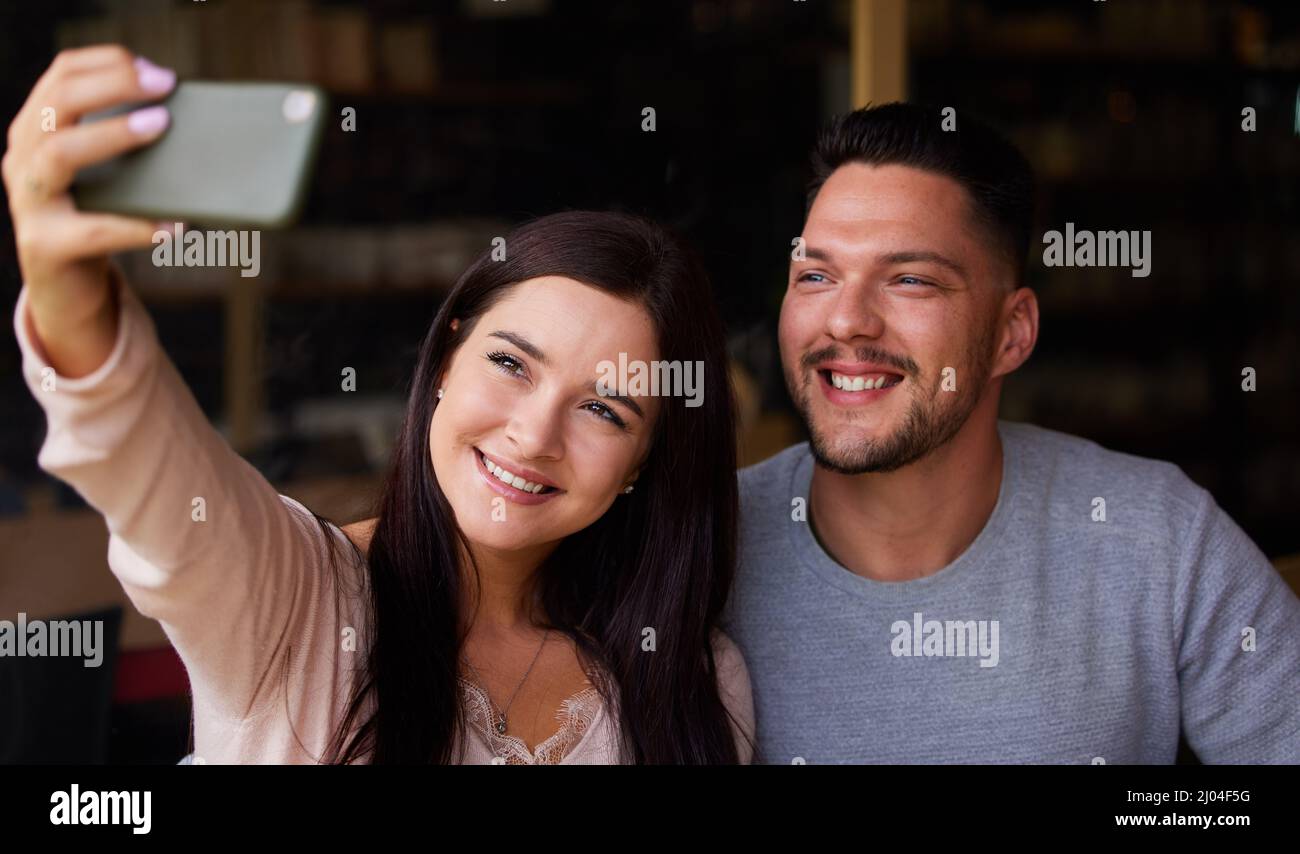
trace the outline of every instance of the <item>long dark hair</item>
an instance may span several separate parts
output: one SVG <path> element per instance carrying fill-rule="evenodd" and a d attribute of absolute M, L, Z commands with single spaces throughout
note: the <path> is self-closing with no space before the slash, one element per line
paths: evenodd
<path fill-rule="evenodd" d="M 592 679 L 620 723 L 619 761 L 638 763 L 734 763 L 739 760 L 728 714 L 719 695 L 711 637 L 731 583 L 738 530 L 734 404 L 722 326 L 699 258 L 674 233 L 644 218 L 620 213 L 574 211 L 545 216 L 522 225 L 506 236 L 506 259 L 494 261 L 488 249 L 463 273 L 440 308 L 422 343 L 405 414 L 376 508 L 378 519 L 369 543 L 366 594 L 370 645 L 356 677 L 346 713 L 328 747 L 327 762 L 450 763 L 458 734 L 466 731 L 457 674 L 462 640 L 458 612 L 462 582 L 458 543 L 466 542 L 432 469 L 428 439 L 438 377 L 479 317 L 523 280 L 552 275 L 568 277 L 643 306 L 655 326 L 660 359 L 704 362 L 702 404 L 689 408 L 682 397 L 663 397 L 650 451 L 632 493 L 621 495 L 600 519 L 564 540 L 538 570 L 539 600 L 551 628 L 572 638 L 587 670 L 612 677 Z M 655 651 L 642 651 L 645 629 L 654 629 Z"/>

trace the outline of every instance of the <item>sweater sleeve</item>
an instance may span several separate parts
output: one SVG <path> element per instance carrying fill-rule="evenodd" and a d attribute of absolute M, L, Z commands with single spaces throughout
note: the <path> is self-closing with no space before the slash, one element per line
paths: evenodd
<path fill-rule="evenodd" d="M 21 288 L 13 319 L 26 383 L 47 417 L 47 433 L 38 455 L 38 467 L 72 486 L 104 518 L 109 532 L 108 565 L 140 612 L 159 621 L 187 668 L 196 705 L 231 721 L 252 717 L 278 695 L 283 680 L 302 668 L 298 653 L 316 644 L 318 654 L 336 640 L 315 630 L 317 615 L 334 585 L 329 573 L 318 571 L 327 537 L 302 505 L 282 495 L 212 427 L 157 339 L 154 324 L 114 263 L 110 263 L 111 282 L 118 295 L 118 336 L 109 358 L 93 373 L 76 379 L 61 377 L 51 368 L 28 311 L 28 285 Z"/>
<path fill-rule="evenodd" d="M 1300 764 L 1300 602 L 1261 551 L 1204 490 L 1199 490 L 1201 502 L 1183 564 L 1176 597 L 1175 624 L 1183 727 L 1190 746 L 1204 763 Z"/>

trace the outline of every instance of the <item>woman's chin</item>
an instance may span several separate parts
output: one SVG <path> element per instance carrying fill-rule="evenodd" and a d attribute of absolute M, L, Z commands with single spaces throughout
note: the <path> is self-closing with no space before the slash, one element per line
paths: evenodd
<path fill-rule="evenodd" d="M 510 552 L 523 551 L 534 547 L 553 538 L 533 534 L 527 531 L 511 530 L 508 522 L 489 522 L 477 522 L 468 526 L 462 524 L 461 528 L 470 544 L 476 547 L 501 552 Z"/>

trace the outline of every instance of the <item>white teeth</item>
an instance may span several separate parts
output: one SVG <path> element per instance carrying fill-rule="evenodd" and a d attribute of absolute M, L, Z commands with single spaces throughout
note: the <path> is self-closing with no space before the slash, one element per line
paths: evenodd
<path fill-rule="evenodd" d="M 490 461 L 480 452 L 480 456 L 486 468 L 496 477 L 503 482 L 516 488 L 534 494 L 539 494 L 546 486 L 542 484 L 537 484 L 515 475 Z"/>
<path fill-rule="evenodd" d="M 873 380 L 862 375 L 849 376 L 831 372 L 830 375 L 832 384 L 835 388 L 850 391 L 859 391 L 884 388 L 888 377 L 882 374 Z"/>

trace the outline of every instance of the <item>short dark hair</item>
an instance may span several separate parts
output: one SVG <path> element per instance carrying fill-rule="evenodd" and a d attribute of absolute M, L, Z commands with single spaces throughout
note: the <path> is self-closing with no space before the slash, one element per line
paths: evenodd
<path fill-rule="evenodd" d="M 1035 179 L 1028 161 L 1012 143 L 987 124 L 965 112 L 956 117 L 956 130 L 944 131 L 940 106 L 896 102 L 863 108 L 834 117 L 822 128 L 812 155 L 813 177 L 807 193 L 805 218 L 825 181 L 837 168 L 852 161 L 869 165 L 903 165 L 944 175 L 960 183 L 971 196 L 975 215 L 1013 270 L 1015 285 L 1023 284 L 1034 212 Z"/>

